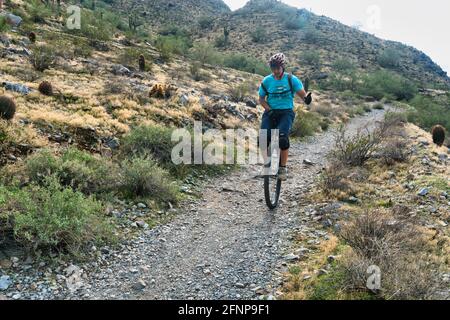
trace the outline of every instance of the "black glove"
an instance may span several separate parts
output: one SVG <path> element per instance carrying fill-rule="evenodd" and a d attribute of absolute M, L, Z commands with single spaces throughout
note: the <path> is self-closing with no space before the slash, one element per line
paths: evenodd
<path fill-rule="evenodd" d="M 312 102 L 312 93 L 310 92 L 304 99 L 304 101 L 306 105 L 310 105 Z"/>

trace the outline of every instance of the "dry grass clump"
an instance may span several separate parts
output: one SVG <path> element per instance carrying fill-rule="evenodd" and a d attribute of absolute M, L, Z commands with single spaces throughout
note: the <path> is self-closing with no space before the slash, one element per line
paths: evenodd
<path fill-rule="evenodd" d="M 383 299 L 429 299 L 436 288 L 437 282 L 435 270 L 429 262 L 428 253 L 428 244 L 424 235 L 417 226 L 404 216 L 394 215 L 389 210 L 371 210 L 353 218 L 344 225 L 338 236 L 351 248 L 343 258 L 341 265 L 343 276 L 342 287 L 347 291 L 371 291 Z M 381 275 L 381 287 L 377 289 L 368 289 L 367 283 L 370 275 L 368 271 L 370 266 L 379 268 Z"/>

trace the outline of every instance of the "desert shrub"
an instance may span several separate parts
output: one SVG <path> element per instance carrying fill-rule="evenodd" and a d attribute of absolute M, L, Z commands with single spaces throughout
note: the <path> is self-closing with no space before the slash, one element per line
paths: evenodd
<path fill-rule="evenodd" d="M 224 48 L 224 47 L 228 46 L 229 42 L 229 38 L 226 36 L 222 34 L 222 35 L 217 36 L 214 41 L 214 46 L 218 48 Z"/>
<path fill-rule="evenodd" d="M 385 97 L 392 97 L 398 100 L 409 100 L 413 98 L 417 91 L 417 87 L 409 80 L 391 72 L 385 71 L 378 71 L 363 77 L 362 82 L 357 89 L 359 93 L 367 96 L 371 96 L 379 100 Z"/>
<path fill-rule="evenodd" d="M 305 28 L 308 24 L 308 20 L 302 17 L 297 17 L 291 16 L 293 17 L 288 17 L 288 18 L 284 23 L 285 28 L 289 30 L 297 30 Z"/>
<path fill-rule="evenodd" d="M 159 29 L 158 34 L 164 36 L 174 36 L 187 38 L 191 38 L 191 35 L 187 29 L 179 27 L 179 26 L 171 24 L 163 26 Z"/>
<path fill-rule="evenodd" d="M 90 40 L 99 41 L 107 41 L 111 39 L 112 33 L 115 28 L 113 25 L 104 19 L 101 18 L 101 11 L 95 12 L 88 10 L 82 9 L 81 13 L 83 20 L 81 24 L 80 29 L 66 29 L 66 32 L 77 35 L 86 37 Z"/>
<path fill-rule="evenodd" d="M 43 45 L 37 45 L 33 47 L 32 52 L 30 56 L 30 61 L 33 66 L 36 70 L 41 72 L 54 66 L 56 57 L 55 53 L 55 49 L 49 46 Z"/>
<path fill-rule="evenodd" d="M 79 57 L 88 58 L 92 56 L 93 50 L 93 49 L 85 39 L 77 37 L 73 39 L 73 54 L 75 57 Z"/>
<path fill-rule="evenodd" d="M 292 135 L 296 137 L 305 137 L 314 135 L 320 128 L 321 118 L 319 114 L 315 112 L 309 112 L 299 111 L 294 121 L 292 131 Z"/>
<path fill-rule="evenodd" d="M 9 120 L 13 119 L 16 112 L 16 105 L 13 99 L 5 96 L 0 96 L 0 119 Z"/>
<path fill-rule="evenodd" d="M 353 166 L 359 166 L 363 164 L 372 157 L 375 152 L 377 151 L 384 136 L 382 130 L 377 130 L 371 131 L 366 128 L 360 128 L 356 134 L 352 135 L 347 134 L 344 126 L 341 125 L 335 134 L 335 144 L 334 149 L 330 152 L 329 157 L 339 161 L 346 165 Z"/>
<path fill-rule="evenodd" d="M 411 155 L 408 149 L 408 146 L 406 138 L 398 137 L 393 137 L 386 140 L 383 144 L 380 151 L 380 156 L 383 161 L 386 165 L 393 165 L 398 162 L 405 162 L 409 160 Z"/>
<path fill-rule="evenodd" d="M 45 4 L 38 0 L 31 0 L 26 3 L 26 11 L 28 15 L 28 16 L 27 20 L 34 23 L 45 23 L 48 18 L 52 15 L 52 11 L 50 7 L 46 6 Z"/>
<path fill-rule="evenodd" d="M 148 198 L 156 200 L 159 202 L 169 202 L 173 203 L 177 202 L 179 188 L 171 179 L 169 173 L 160 167 L 157 162 L 150 157 L 136 157 L 129 159 L 122 161 L 122 180 L 121 189 L 124 194 L 125 195 L 132 198 Z"/>
<path fill-rule="evenodd" d="M 192 79 L 194 79 L 196 81 L 205 81 L 209 80 L 209 78 L 208 74 L 201 69 L 201 64 L 198 62 L 193 62 L 190 67 L 189 69 Z"/>
<path fill-rule="evenodd" d="M 324 102 L 319 104 L 314 104 L 311 110 L 325 117 L 327 117 L 331 116 L 333 112 L 333 108 L 330 102 Z"/>
<path fill-rule="evenodd" d="M 172 149 L 175 144 L 171 141 L 172 129 L 160 126 L 140 126 L 133 129 L 126 135 L 122 138 L 121 152 L 124 156 L 131 155 L 142 157 L 149 156 L 159 162 L 161 165 L 170 167 L 172 163 L 171 156 Z"/>
<path fill-rule="evenodd" d="M 214 48 L 209 44 L 205 42 L 197 42 L 193 47 L 191 51 L 191 57 L 199 62 L 203 65 L 204 64 L 214 64 L 218 63 L 218 58 L 219 60 L 218 54 Z"/>
<path fill-rule="evenodd" d="M 192 44 L 190 39 L 186 37 L 182 36 L 174 35 L 169 35 L 165 36 L 160 34 L 156 39 L 154 44 L 160 55 L 160 58 L 166 61 L 170 60 L 173 55 L 183 55 L 187 53 Z"/>
<path fill-rule="evenodd" d="M 246 96 L 248 96 L 250 92 L 251 88 L 250 84 L 245 82 L 231 87 L 228 92 L 232 101 L 237 102 L 242 102 Z"/>
<path fill-rule="evenodd" d="M 283 16 L 282 18 L 284 22 L 284 27 L 289 30 L 297 30 L 305 28 L 308 24 L 308 22 L 307 18 L 303 17 L 299 17 L 294 13 L 290 13 L 286 12 Z"/>
<path fill-rule="evenodd" d="M 436 273 L 432 265 L 427 260 L 427 245 L 421 232 L 414 224 L 405 217 L 395 216 L 390 211 L 378 210 L 373 210 L 354 217 L 343 226 L 339 236 L 352 249 L 342 260 L 342 270 L 345 276 L 343 287 L 348 291 L 368 291 L 366 284 L 368 275 L 367 271 L 370 266 L 377 266 L 381 272 L 381 290 L 371 291 L 381 299 L 425 299 L 430 297 L 436 287 Z"/>
<path fill-rule="evenodd" d="M 448 103 L 429 97 L 418 95 L 408 103 L 415 108 L 408 111 L 407 115 L 409 121 L 418 125 L 426 130 L 431 131 L 432 127 L 438 124 L 442 125 L 446 130 L 450 130 L 450 115 Z"/>
<path fill-rule="evenodd" d="M 55 176 L 62 185 L 84 193 L 89 195 L 94 194 L 100 195 L 115 191 L 119 179 L 117 167 L 109 161 L 72 147 L 65 150 L 59 158 L 49 150 L 45 149 L 29 157 L 25 162 L 25 172 L 29 180 L 40 185 L 44 184 L 48 176 Z"/>
<path fill-rule="evenodd" d="M 260 26 L 259 26 L 252 32 L 250 34 L 252 41 L 256 43 L 262 43 L 266 41 L 268 36 L 266 29 Z"/>
<path fill-rule="evenodd" d="M 207 29 L 211 29 L 214 23 L 214 18 L 210 16 L 203 16 L 198 19 L 198 23 L 201 29 L 205 30 Z"/>
<path fill-rule="evenodd" d="M 354 118 L 352 117 L 364 115 L 366 113 L 366 109 L 362 106 L 354 106 L 346 108 L 346 112 L 348 113 L 349 117 Z"/>
<path fill-rule="evenodd" d="M 322 38 L 322 36 L 321 32 L 314 28 L 313 26 L 309 25 L 305 28 L 303 36 L 303 41 L 309 44 L 316 44 L 320 42 Z"/>
<path fill-rule="evenodd" d="M 382 67 L 387 68 L 396 68 L 399 66 L 400 60 L 400 55 L 398 51 L 393 49 L 387 48 L 389 49 L 382 50 L 384 51 L 380 53 L 378 57 L 378 62 Z"/>
<path fill-rule="evenodd" d="M 301 62 L 305 63 L 307 65 L 315 66 L 319 66 L 321 62 L 320 52 L 317 50 L 309 50 L 304 52 L 303 52 L 301 56 Z"/>
<path fill-rule="evenodd" d="M 227 54 L 223 56 L 223 66 L 247 72 L 257 74 L 264 75 L 270 74 L 270 69 L 266 63 L 255 58 L 249 57 L 243 54 Z"/>
<path fill-rule="evenodd" d="M 338 191 L 347 192 L 351 190 L 351 184 L 347 178 L 350 173 L 350 169 L 341 162 L 337 161 L 331 161 L 326 167 L 324 171 L 320 177 L 320 187 L 323 192 L 328 195 L 334 191 Z"/>
<path fill-rule="evenodd" d="M 10 25 L 8 23 L 6 19 L 6 17 L 2 16 L 0 16 L 0 32 L 3 32 L 1 33 L 8 31 L 10 29 Z"/>
<path fill-rule="evenodd" d="M 8 212 L 16 240 L 33 250 L 44 249 L 57 250 L 63 253 L 79 256 L 89 244 L 100 243 L 114 239 L 112 226 L 104 215 L 102 205 L 91 197 L 86 197 L 81 193 L 60 185 L 56 177 L 47 177 L 45 186 L 31 185 L 21 189 L 13 187 L 0 187 L 1 192 L 0 203 L 0 211 Z"/>
<path fill-rule="evenodd" d="M 147 71 L 151 70 L 152 62 L 152 57 L 146 53 L 136 48 L 127 48 L 119 55 L 118 60 L 118 62 L 123 65 L 126 66 L 134 68 L 139 68 L 140 71 Z M 143 66 L 143 70 L 141 70 L 140 62 L 142 58 L 143 56 Z"/>
<path fill-rule="evenodd" d="M 47 140 L 41 136 L 35 128 L 31 125 L 24 125 L 17 122 L 13 122 L 6 120 L 0 119 L 0 155 L 5 155 L 10 147 L 12 147 L 16 150 L 26 151 L 35 148 L 39 148 L 45 146 Z"/>

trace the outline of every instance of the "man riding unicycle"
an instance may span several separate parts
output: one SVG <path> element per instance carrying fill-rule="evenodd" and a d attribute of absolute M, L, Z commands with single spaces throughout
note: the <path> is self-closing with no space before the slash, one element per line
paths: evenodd
<path fill-rule="evenodd" d="M 280 161 L 278 173 L 278 179 L 281 181 L 286 181 L 288 172 L 287 167 L 290 144 L 289 137 L 295 117 L 294 106 L 294 99 L 297 94 L 308 106 L 312 101 L 312 96 L 305 91 L 302 82 L 294 75 L 285 72 L 286 66 L 286 56 L 282 53 L 278 53 L 270 58 L 269 63 L 272 73 L 264 78 L 259 88 L 259 102 L 264 107 L 265 111 L 262 118 L 261 129 L 261 135 L 267 133 L 267 139 L 270 144 L 271 138 L 271 130 L 276 129 L 280 130 L 278 139 L 280 151 Z"/>

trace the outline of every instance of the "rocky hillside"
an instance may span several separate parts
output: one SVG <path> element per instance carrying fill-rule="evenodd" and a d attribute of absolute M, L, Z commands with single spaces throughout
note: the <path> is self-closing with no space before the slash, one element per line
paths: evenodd
<path fill-rule="evenodd" d="M 229 30 L 228 43 L 220 49 L 227 51 L 240 52 L 266 60 L 273 52 L 280 51 L 286 52 L 294 69 L 298 68 L 301 74 L 316 75 L 332 70 L 333 63 L 340 58 L 349 58 L 355 62 L 359 70 L 367 72 L 376 70 L 380 68 L 380 60 L 383 60 L 383 54 L 392 54 L 392 61 L 382 61 L 382 65 L 393 69 L 397 72 L 410 79 L 419 82 L 421 86 L 427 87 L 439 84 L 446 86 L 450 85 L 450 80 L 445 72 L 424 53 L 412 47 L 396 42 L 383 40 L 369 34 L 350 27 L 324 16 L 319 16 L 303 9 L 296 9 L 276 0 L 251 0 L 242 8 L 229 14 L 225 14 L 216 20 L 210 32 L 203 37 L 212 40 L 222 35 L 224 26 L 228 26 Z M 313 63 L 304 57 L 313 53 L 321 58 L 317 63 Z"/>
<path fill-rule="evenodd" d="M 173 23 L 184 26 L 188 26 L 195 25 L 199 18 L 207 16 L 212 17 L 231 12 L 228 6 L 221 0 L 204 0 L 200 1 L 196 0 L 172 0 L 168 1 L 160 0 L 146 0 L 142 1 L 137 1 L 125 2 L 119 7 L 127 12 L 134 10 L 140 14 L 145 22 L 152 26 L 164 24 Z"/>
<path fill-rule="evenodd" d="M 165 2 L 157 0 L 148 0 L 143 2 L 133 2 L 120 5 L 114 2 L 110 5 L 112 10 L 119 11 L 125 16 L 132 12 L 137 12 L 142 22 L 142 29 L 152 34 L 156 34 L 164 28 L 176 26 L 186 30 L 195 40 L 204 40 L 215 45 L 220 51 L 246 54 L 264 61 L 274 52 L 282 51 L 288 54 L 292 69 L 313 78 L 325 78 L 334 68 L 335 62 L 342 58 L 350 59 L 361 72 L 366 73 L 384 68 L 390 69 L 415 82 L 423 88 L 440 87 L 448 88 L 450 80 L 445 71 L 424 53 L 410 46 L 397 42 L 380 39 L 370 34 L 345 25 L 328 17 L 316 15 L 304 9 L 298 9 L 276 0 L 251 0 L 241 9 L 232 12 L 221 0 L 175 1 Z M 316 56 L 312 62 L 310 56 Z"/>

